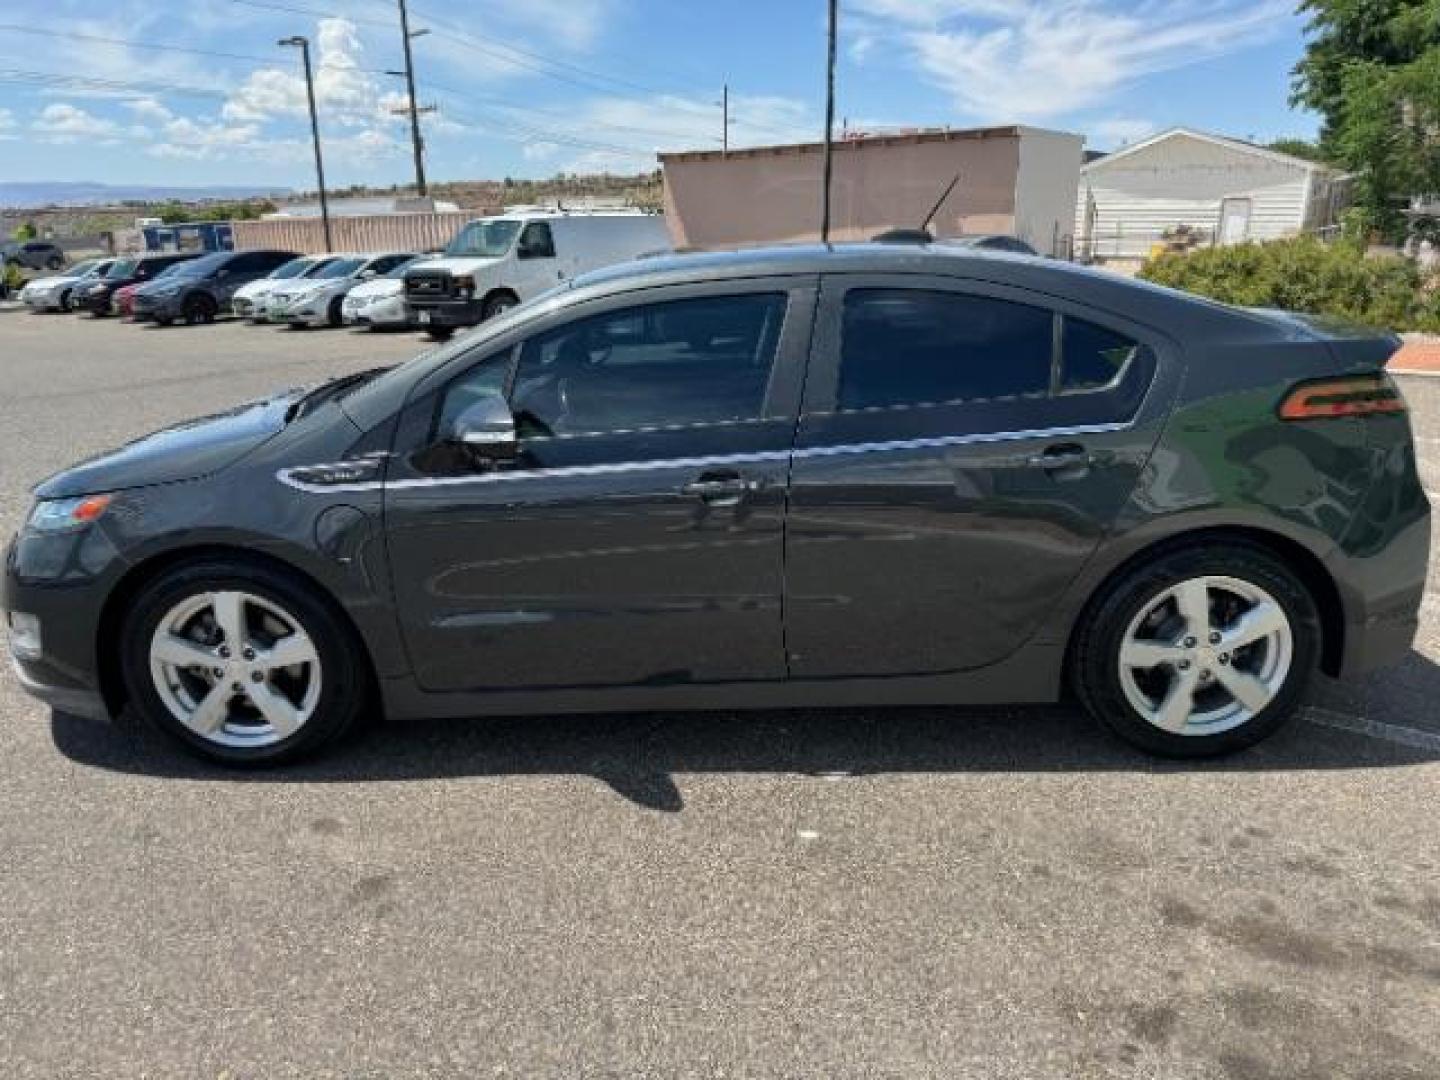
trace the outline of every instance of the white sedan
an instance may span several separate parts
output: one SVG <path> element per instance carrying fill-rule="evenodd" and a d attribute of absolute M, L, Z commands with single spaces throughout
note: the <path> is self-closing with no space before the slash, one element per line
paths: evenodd
<path fill-rule="evenodd" d="M 19 294 L 19 299 L 34 311 L 56 311 L 67 312 L 72 310 L 72 301 L 76 287 L 89 282 L 105 273 L 114 261 L 108 258 L 89 260 L 76 264 L 66 274 L 36 279 L 29 282 Z"/>
<path fill-rule="evenodd" d="M 293 326 L 340 326 L 343 321 L 343 301 L 352 289 L 389 273 L 416 258 L 415 254 L 389 252 L 340 255 L 330 264 L 310 277 L 283 285 L 270 293 L 267 314 L 269 321 L 287 323 Z"/>
<path fill-rule="evenodd" d="M 237 291 L 232 299 L 232 310 L 236 316 L 260 323 L 266 321 L 268 301 L 274 291 L 297 280 L 312 276 L 334 262 L 336 257 L 332 255 L 313 255 L 298 257 L 283 264 L 266 277 L 243 286 Z"/>
<path fill-rule="evenodd" d="M 409 315 L 404 300 L 404 273 L 413 260 L 407 260 L 388 273 L 357 285 L 347 293 L 342 305 L 342 318 L 347 325 L 364 326 L 373 329 L 401 329 L 409 327 Z"/>

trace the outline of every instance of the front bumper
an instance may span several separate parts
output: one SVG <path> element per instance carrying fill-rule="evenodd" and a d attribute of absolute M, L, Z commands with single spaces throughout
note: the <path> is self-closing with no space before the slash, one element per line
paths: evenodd
<path fill-rule="evenodd" d="M 136 321 L 178 319 L 181 315 L 181 296 L 177 294 L 172 296 L 152 297 L 136 295 L 132 301 L 131 315 Z"/>
<path fill-rule="evenodd" d="M 409 318 L 403 298 L 397 295 L 352 304 L 348 299 L 342 306 L 343 319 L 348 325 L 401 327 L 408 325 Z"/>
<path fill-rule="evenodd" d="M 422 328 L 461 328 L 479 325 L 483 320 L 483 305 L 477 300 L 412 300 L 407 298 L 410 324 Z"/>
<path fill-rule="evenodd" d="M 33 311 L 47 311 L 60 310 L 59 294 L 51 292 L 34 292 L 22 291 L 20 298 L 23 303 Z"/>
<path fill-rule="evenodd" d="M 18 655 L 10 641 L 11 663 L 24 690 L 62 712 L 93 718 L 109 718 L 99 675 L 98 628 L 105 597 L 125 565 L 102 528 L 93 527 L 76 533 L 48 535 L 23 534 L 12 539 L 5 557 L 5 572 L 0 581 L 0 623 L 9 634 L 11 613 L 24 613 L 39 621 L 39 653 Z"/>
<path fill-rule="evenodd" d="M 43 665 L 28 663 L 12 657 L 12 667 L 21 687 L 25 692 L 58 712 L 97 721 L 109 721 L 113 718 L 99 691 L 88 687 L 65 685 L 55 674 L 46 670 Z"/>

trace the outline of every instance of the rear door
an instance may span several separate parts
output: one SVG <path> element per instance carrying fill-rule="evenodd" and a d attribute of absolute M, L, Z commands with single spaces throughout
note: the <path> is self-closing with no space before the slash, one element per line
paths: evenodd
<path fill-rule="evenodd" d="M 835 276 L 825 278 L 792 475 L 786 563 L 786 622 L 790 672 L 796 678 L 938 674 L 983 667 L 1003 659 L 1029 638 L 1092 554 L 1134 487 L 1158 435 L 1158 425 L 1136 424 L 1165 343 L 1151 331 L 1056 300 L 999 285 L 906 275 L 885 277 Z"/>

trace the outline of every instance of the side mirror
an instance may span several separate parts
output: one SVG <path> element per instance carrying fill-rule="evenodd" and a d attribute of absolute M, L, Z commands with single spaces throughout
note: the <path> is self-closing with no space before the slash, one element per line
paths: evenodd
<path fill-rule="evenodd" d="M 495 460 L 513 459 L 518 453 L 518 439 L 515 422 L 508 403 L 501 394 L 492 392 L 480 397 L 457 416 L 447 434 L 451 442 L 464 447 L 476 458 Z"/>

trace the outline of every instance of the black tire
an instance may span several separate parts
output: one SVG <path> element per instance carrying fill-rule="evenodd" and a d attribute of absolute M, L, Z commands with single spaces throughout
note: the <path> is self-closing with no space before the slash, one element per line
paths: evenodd
<path fill-rule="evenodd" d="M 170 318 L 156 316 L 153 321 L 160 327 L 169 327 L 173 325 L 174 320 Z"/>
<path fill-rule="evenodd" d="M 52 272 L 61 270 L 64 266 L 64 259 L 57 257 L 51 257 L 45 264 L 46 268 Z"/>
<path fill-rule="evenodd" d="M 449 327 L 433 327 L 425 329 L 425 336 L 430 340 L 436 342 L 445 342 L 451 339 L 454 334 L 454 329 Z"/>
<path fill-rule="evenodd" d="M 327 319 L 328 325 L 332 328 L 337 328 L 343 325 L 343 311 L 342 309 L 343 297 L 337 296 L 331 300 L 327 310 Z"/>
<path fill-rule="evenodd" d="M 1203 758 L 1228 754 L 1254 745 L 1280 730 L 1294 715 L 1317 666 L 1322 644 L 1322 631 L 1316 602 L 1304 583 L 1268 547 L 1239 540 L 1173 546 L 1114 578 L 1090 604 L 1075 634 L 1070 660 L 1070 680 L 1079 700 L 1094 718 L 1125 740 L 1151 753 L 1172 758 Z M 1131 623 L 1165 591 L 1182 582 L 1204 576 L 1238 579 L 1264 590 L 1279 604 L 1288 620 L 1293 646 L 1290 671 L 1268 704 L 1247 721 L 1228 730 L 1202 734 L 1177 734 L 1155 726 L 1129 702 L 1120 680 L 1120 650 Z"/>
<path fill-rule="evenodd" d="M 482 319 L 487 321 L 500 315 L 519 304 L 519 298 L 512 293 L 500 292 L 487 298 L 482 309 Z"/>
<path fill-rule="evenodd" d="M 218 312 L 217 304 L 212 297 L 204 293 L 198 293 L 185 299 L 182 309 L 184 320 L 187 325 L 194 325 L 198 323 L 213 323 Z"/>
<path fill-rule="evenodd" d="M 69 313 L 73 311 L 72 295 L 71 290 L 66 290 L 62 292 L 59 302 L 59 308 L 62 313 Z"/>
<path fill-rule="evenodd" d="M 123 623 L 121 665 L 129 702 L 141 718 L 201 758 L 234 766 L 260 766 L 292 761 L 313 753 L 342 736 L 362 714 L 372 684 L 361 656 L 363 647 L 348 624 L 312 586 L 295 576 L 265 564 L 215 557 L 180 565 L 146 584 L 131 605 Z M 275 603 L 296 619 L 315 645 L 320 660 L 321 690 L 312 716 L 292 736 L 262 747 L 233 747 L 211 741 L 182 724 L 163 702 L 150 674 L 149 645 L 163 617 L 185 599 L 203 592 L 241 590 Z"/>

